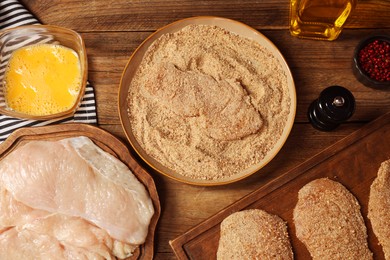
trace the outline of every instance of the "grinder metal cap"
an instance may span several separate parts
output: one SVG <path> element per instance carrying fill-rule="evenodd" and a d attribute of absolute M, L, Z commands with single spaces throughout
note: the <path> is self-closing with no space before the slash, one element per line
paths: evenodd
<path fill-rule="evenodd" d="M 323 90 L 320 94 L 319 98 L 312 102 L 308 110 L 308 116 L 309 120 L 315 128 L 323 131 L 330 131 L 338 127 L 342 123 L 349 119 L 353 114 L 355 110 L 355 99 L 351 92 L 345 88 L 340 86 L 332 86 Z"/>

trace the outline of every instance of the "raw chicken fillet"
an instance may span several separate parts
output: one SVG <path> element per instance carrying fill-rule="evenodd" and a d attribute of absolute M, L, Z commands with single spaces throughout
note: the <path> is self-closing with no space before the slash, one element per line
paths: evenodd
<path fill-rule="evenodd" d="M 144 243 L 147 235 L 150 221 L 154 213 L 152 201 L 146 189 L 132 173 L 128 167 L 116 158 L 98 147 L 88 137 L 76 137 L 54 141 L 32 141 L 16 149 L 6 156 L 0 163 L 0 259 L 20 259 L 26 256 L 35 256 L 39 258 L 62 259 L 109 259 L 113 257 L 125 258 L 131 254 L 137 246 Z"/>

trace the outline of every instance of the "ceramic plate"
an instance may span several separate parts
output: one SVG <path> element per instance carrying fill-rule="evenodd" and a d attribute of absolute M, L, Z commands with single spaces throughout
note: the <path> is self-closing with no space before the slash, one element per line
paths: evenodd
<path fill-rule="evenodd" d="M 150 166 L 158 172 L 175 180 L 190 184 L 206 186 L 228 184 L 240 180 L 254 173 L 263 167 L 275 157 L 284 144 L 293 126 L 296 109 L 296 94 L 294 82 L 289 68 L 285 60 L 280 52 L 274 44 L 262 34 L 256 30 L 242 23 L 229 19 L 217 17 L 192 17 L 194 18 L 183 19 L 168 25 L 158 30 L 147 38 L 135 51 L 130 58 L 128 63 L 123 72 L 120 84 L 119 93 L 119 104 L 120 117 L 122 126 L 131 145 L 141 158 Z M 177 32 L 186 26 L 192 24 L 199 24 L 217 26 L 244 37 L 254 40 L 269 50 L 280 62 L 287 76 L 290 99 L 291 101 L 290 112 L 281 137 L 275 145 L 259 163 L 229 177 L 223 179 L 211 180 L 203 180 L 186 177 L 164 166 L 146 153 L 137 141 L 132 132 L 131 124 L 127 112 L 128 108 L 127 103 L 127 98 L 131 82 L 149 46 L 157 39 L 164 34 Z"/>

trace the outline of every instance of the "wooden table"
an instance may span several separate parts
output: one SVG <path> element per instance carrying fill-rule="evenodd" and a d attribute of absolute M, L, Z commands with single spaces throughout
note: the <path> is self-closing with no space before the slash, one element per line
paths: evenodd
<path fill-rule="evenodd" d="M 271 0 L 267 1 L 255 0 L 146 0 L 93 0 L 89 1 L 75 0 L 64 0 L 42 1 L 22 0 L 23 4 L 43 23 L 67 27 L 80 32 L 86 43 L 89 62 L 89 79 L 95 88 L 97 102 L 99 126 L 127 142 L 120 123 L 117 107 L 117 94 L 121 74 L 131 54 L 146 37 L 162 26 L 182 18 L 204 15 L 220 16 L 237 20 L 257 29 L 275 43 L 285 57 L 292 71 L 295 80 L 298 102 L 295 123 L 290 136 L 281 151 L 267 166 L 248 178 L 237 183 L 219 187 L 197 187 L 176 182 L 160 175 L 144 165 L 155 180 L 161 201 L 162 213 L 156 235 L 156 259 L 175 259 L 168 242 L 242 197 L 290 169 L 295 167 L 325 148 L 390 110 L 390 92 L 375 90 L 365 87 L 354 78 L 351 68 L 353 51 L 358 42 L 369 34 L 380 33 L 390 34 L 390 2 L 386 0 L 364 0 L 358 1 L 357 7 L 348 21 L 345 29 L 337 40 L 333 42 L 306 40 L 291 37 L 288 28 L 289 0 Z M 324 88 L 333 85 L 340 85 L 346 87 L 354 94 L 357 104 L 356 112 L 348 123 L 331 132 L 321 132 L 312 128 L 306 116 L 308 106 Z"/>

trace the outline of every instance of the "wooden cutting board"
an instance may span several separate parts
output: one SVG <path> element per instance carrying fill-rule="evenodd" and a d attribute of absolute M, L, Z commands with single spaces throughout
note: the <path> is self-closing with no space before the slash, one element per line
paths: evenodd
<path fill-rule="evenodd" d="M 310 259 L 310 255 L 303 244 L 297 239 L 293 222 L 293 210 L 297 202 L 297 196 L 299 189 L 309 182 L 315 179 L 325 177 L 338 181 L 348 188 L 357 198 L 361 205 L 361 211 L 367 227 L 369 247 L 374 254 L 374 259 L 384 259 L 382 249 L 373 233 L 370 222 L 367 217 L 367 210 L 368 198 L 371 184 L 376 177 L 381 162 L 390 159 L 390 112 L 331 146 L 302 164 L 280 176 L 229 206 L 170 242 L 171 247 L 179 259 L 215 259 L 218 246 L 221 221 L 234 212 L 246 209 L 255 208 L 263 209 L 273 214 L 277 214 L 287 222 L 294 253 L 296 259 Z"/>
<path fill-rule="evenodd" d="M 0 160 L 17 147 L 33 140 L 57 140 L 72 137 L 81 136 L 85 136 L 89 138 L 98 146 L 105 151 L 115 156 L 129 167 L 133 173 L 144 185 L 147 189 L 151 197 L 155 211 L 150 224 L 147 238 L 145 243 L 135 251 L 133 256 L 128 259 L 153 259 L 154 251 L 154 235 L 157 223 L 161 212 L 160 203 L 156 188 L 152 178 L 136 161 L 130 154 L 126 146 L 120 141 L 112 135 L 104 130 L 94 126 L 85 124 L 63 124 L 59 125 L 56 125 L 40 127 L 35 127 L 21 128 L 12 133 L 0 146 Z"/>

